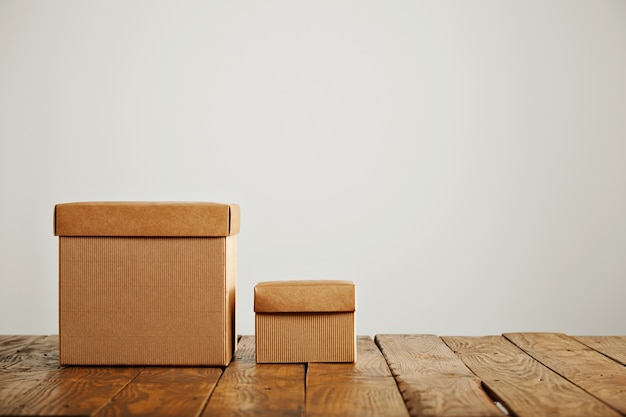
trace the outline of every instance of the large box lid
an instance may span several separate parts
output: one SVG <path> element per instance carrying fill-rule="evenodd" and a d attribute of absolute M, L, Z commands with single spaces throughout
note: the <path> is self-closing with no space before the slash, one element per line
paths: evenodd
<path fill-rule="evenodd" d="M 354 312 L 356 308 L 356 292 L 355 285 L 352 281 L 330 280 L 304 280 L 302 281 L 270 281 L 258 283 L 254 289 L 254 312 L 264 313 L 307 312 Z"/>
<path fill-rule="evenodd" d="M 75 202 L 75 203 L 56 204 L 54 218 L 54 235 L 59 236 L 103 236 L 188 237 L 223 237 L 238 234 L 240 225 L 240 210 L 238 205 L 202 202 Z"/>

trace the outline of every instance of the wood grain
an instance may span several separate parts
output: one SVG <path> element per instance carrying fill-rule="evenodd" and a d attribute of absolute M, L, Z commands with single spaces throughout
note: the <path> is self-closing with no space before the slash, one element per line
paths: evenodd
<path fill-rule="evenodd" d="M 17 392 L 13 400 L 5 402 L 0 409 L 0 414 L 19 415 L 57 415 L 61 416 L 90 415 L 102 407 L 137 375 L 138 370 L 134 368 L 65 367 L 28 375 L 29 381 L 37 382 L 35 386 L 29 386 L 23 393 Z"/>
<path fill-rule="evenodd" d="M 0 415 L 11 415 L 28 414 L 30 409 L 34 405 L 20 399 L 37 387 L 46 377 L 48 370 L 58 368 L 58 337 L 36 336 L 16 336 L 14 337 L 5 337 L 0 362 L 4 365 L 0 370 Z"/>
<path fill-rule="evenodd" d="M 369 416 L 483 416 L 502 415 L 494 411 L 493 399 L 500 401 L 517 417 L 566 416 L 626 416 L 623 406 L 626 389 L 625 336 L 581 336 L 576 338 L 554 333 L 507 333 L 503 336 L 469 337 L 439 337 L 431 335 L 380 335 L 375 338 L 378 346 L 368 337 L 358 337 L 358 356 L 356 364 L 255 364 L 254 336 L 243 337 L 233 360 L 227 368 L 155 367 L 64 367 L 58 365 L 58 336 L 0 336 L 0 416 L 48 416 L 52 415 L 111 416 L 173 415 L 180 416 Z"/>
<path fill-rule="evenodd" d="M 110 416 L 197 416 L 201 413 L 209 396 L 222 373 L 222 368 L 176 367 L 172 368 L 150 367 L 142 369 L 140 374 L 124 387 L 109 403 L 94 415 L 99 417 Z"/>
<path fill-rule="evenodd" d="M 528 354 L 552 370 L 611 406 L 626 415 L 626 367 L 574 339 L 563 334 L 551 333 L 508 333 L 504 336 Z"/>
<path fill-rule="evenodd" d="M 307 417 L 328 416 L 409 416 L 394 379 L 387 365 L 383 356 L 370 337 L 359 337 L 357 341 L 358 349 L 357 363 L 309 363 L 307 368 L 306 385 L 306 413 Z"/>
<path fill-rule="evenodd" d="M 481 380 L 488 390 L 503 403 L 507 409 L 519 417 L 554 417 L 565 416 L 572 417 L 607 416 L 618 417 L 619 413 L 533 359 L 502 336 L 487 336 L 483 337 L 441 337 L 444 341 Z"/>
<path fill-rule="evenodd" d="M 11 355 L 15 358 L 20 358 L 18 362 L 0 371 L 0 415 L 89 415 L 101 407 L 133 378 L 137 375 L 138 371 L 127 368 L 88 368 L 84 367 L 66 368 L 58 365 L 58 336 L 36 338 L 21 349 L 18 355 Z"/>
<path fill-rule="evenodd" d="M 576 336 L 575 339 L 610 358 L 626 366 L 626 336 Z"/>
<path fill-rule="evenodd" d="M 42 367 L 47 368 L 53 368 L 58 366 L 58 336 L 26 336 L 4 337 L 4 341 L 0 350 L 1 357 L 0 358 L 0 369 L 7 369 L 15 372 L 20 371 L 27 371 L 32 369 L 41 370 Z"/>
<path fill-rule="evenodd" d="M 376 341 L 387 361 L 412 416 L 501 416 L 502 413 L 484 391 L 479 380 L 463 363 L 437 336 L 429 335 L 376 335 Z"/>
<path fill-rule="evenodd" d="M 240 341 L 234 359 L 224 372 L 208 402 L 202 416 L 302 416 L 304 412 L 305 388 L 305 364 L 255 364 L 255 353 L 254 336 L 243 336 Z"/>
<path fill-rule="evenodd" d="M 23 356 L 22 351 L 29 345 L 38 340 L 42 340 L 46 336 L 39 336 L 17 335 L 13 336 L 5 335 L 0 337 L 0 369 L 5 369 L 21 362 L 22 356 Z"/>

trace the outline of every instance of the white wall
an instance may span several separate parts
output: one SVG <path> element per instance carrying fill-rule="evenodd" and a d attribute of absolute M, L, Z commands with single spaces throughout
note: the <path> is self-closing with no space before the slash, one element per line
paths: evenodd
<path fill-rule="evenodd" d="M 55 203 L 88 200 L 196 200 L 240 203 L 242 211 L 239 257 L 238 332 L 253 334 L 252 289 L 258 281 L 284 279 L 353 279 L 358 285 L 358 333 L 498 334 L 507 331 L 555 331 L 573 334 L 626 334 L 626 2 L 622 1 L 248 1 L 0 1 L 0 333 L 57 333 L 57 241 L 52 232 L 52 210 Z"/>

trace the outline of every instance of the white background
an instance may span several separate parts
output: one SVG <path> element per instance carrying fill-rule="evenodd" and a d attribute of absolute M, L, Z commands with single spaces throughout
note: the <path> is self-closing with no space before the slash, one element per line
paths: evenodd
<path fill-rule="evenodd" d="M 252 290 L 258 281 L 290 279 L 346 279 L 356 281 L 358 297 L 357 326 L 358 334 L 399 333 L 482 335 L 514 331 L 554 331 L 572 334 L 626 334 L 626 1 L 291 1 L 0 1 L 0 334 L 57 333 L 57 242 L 51 226 L 55 203 L 91 200 L 208 201 L 239 203 L 243 214 L 239 242 L 238 333 L 253 334 Z"/>

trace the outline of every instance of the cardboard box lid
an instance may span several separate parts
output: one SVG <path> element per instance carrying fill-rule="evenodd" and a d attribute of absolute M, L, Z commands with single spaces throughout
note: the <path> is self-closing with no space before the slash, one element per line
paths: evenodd
<path fill-rule="evenodd" d="M 194 237 L 223 237 L 238 234 L 240 225 L 240 210 L 238 205 L 201 202 L 78 202 L 55 205 L 54 222 L 54 235 L 59 236 L 99 236 Z"/>
<path fill-rule="evenodd" d="M 355 285 L 352 281 L 330 280 L 305 280 L 303 281 L 271 281 L 258 283 L 254 289 L 254 311 L 266 313 L 299 312 L 352 312 L 356 310 L 356 292 Z"/>

